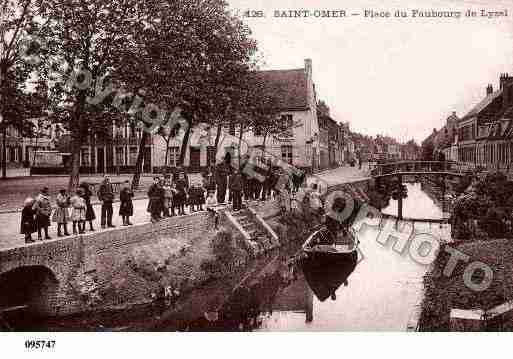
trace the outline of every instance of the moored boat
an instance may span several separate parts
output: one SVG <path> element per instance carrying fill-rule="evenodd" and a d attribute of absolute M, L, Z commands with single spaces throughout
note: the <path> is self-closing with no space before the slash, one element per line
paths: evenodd
<path fill-rule="evenodd" d="M 303 252 L 302 269 L 305 277 L 310 287 L 321 303 L 331 296 L 335 300 L 334 293 L 343 283 L 347 285 L 347 279 L 354 270 L 358 261 L 358 244 L 354 235 L 349 230 L 343 230 L 335 235 L 324 226 L 310 235 L 303 245 Z"/>

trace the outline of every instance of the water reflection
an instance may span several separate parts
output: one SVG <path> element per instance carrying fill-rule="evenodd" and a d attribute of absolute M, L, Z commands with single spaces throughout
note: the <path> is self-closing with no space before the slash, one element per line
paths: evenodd
<path fill-rule="evenodd" d="M 281 249 L 251 263 L 240 272 L 206 284 L 168 306 L 144 309 L 141 316 L 131 319 L 134 310 L 119 314 L 119 320 L 109 320 L 119 327 L 129 326 L 129 330 L 176 331 L 255 331 L 374 330 L 405 330 L 414 307 L 418 304 L 422 293 L 422 279 L 428 268 L 412 261 L 407 254 L 400 254 L 376 240 L 380 234 L 378 229 L 369 227 L 359 232 L 360 250 L 364 257 L 351 257 L 329 266 L 301 262 L 297 257 L 302 243 Z M 419 185 L 408 185 L 409 197 L 405 204 L 405 215 L 412 216 L 412 212 L 422 216 L 442 214 L 432 200 L 421 190 Z M 415 231 L 442 235 L 443 229 L 439 224 L 415 223 Z M 59 330 L 70 329 L 70 323 L 60 323 L 54 327 Z M 75 327 L 84 330 L 84 324 L 80 320 Z M 97 324 L 91 324 L 90 330 L 100 330 Z M 337 300 L 327 300 L 334 293 Z M 387 209 L 393 213 L 392 205 Z M 114 324 L 109 324 L 107 328 L 113 328 Z"/>
<path fill-rule="evenodd" d="M 405 183 L 407 189 L 408 195 L 403 201 L 403 215 L 405 218 L 420 219 L 439 219 L 443 218 L 444 213 L 429 196 L 429 195 L 422 190 L 421 183 Z M 391 199 L 389 205 L 381 211 L 386 214 L 397 216 L 398 210 L 398 201 Z"/>

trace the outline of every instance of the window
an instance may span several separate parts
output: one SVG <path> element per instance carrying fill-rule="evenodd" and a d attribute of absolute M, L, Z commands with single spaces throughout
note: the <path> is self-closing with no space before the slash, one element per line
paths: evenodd
<path fill-rule="evenodd" d="M 138 137 L 138 130 L 134 124 L 132 123 L 130 123 L 129 128 L 129 136 L 130 138 L 134 138 Z"/>
<path fill-rule="evenodd" d="M 281 121 L 284 128 L 285 129 L 291 129 L 293 126 L 293 116 L 290 114 L 286 114 L 288 115 L 282 115 L 281 117 Z"/>
<path fill-rule="evenodd" d="M 180 154 L 180 148 L 177 146 L 170 146 L 168 150 L 168 162 L 167 162 L 169 166 L 176 167 L 178 163 Z"/>
<path fill-rule="evenodd" d="M 214 166 L 216 162 L 216 150 L 215 146 L 207 146 L 207 165 L 210 166 Z"/>
<path fill-rule="evenodd" d="M 253 131 L 255 136 L 262 136 L 262 128 L 259 126 L 255 126 L 254 131 Z"/>
<path fill-rule="evenodd" d="M 290 145 L 283 145 L 282 147 L 281 145 L 282 160 L 287 163 L 292 164 L 293 155 L 292 146 Z"/>
<path fill-rule="evenodd" d="M 116 165 L 123 165 L 124 163 L 124 148 L 122 147 L 116 147 Z"/>
<path fill-rule="evenodd" d="M 114 137 L 118 138 L 121 137 L 125 137 L 125 125 L 116 125 L 115 123 L 114 128 Z"/>
<path fill-rule="evenodd" d="M 90 162 L 89 149 L 87 148 L 82 148 L 81 151 L 81 165 L 84 166 L 90 166 Z"/>

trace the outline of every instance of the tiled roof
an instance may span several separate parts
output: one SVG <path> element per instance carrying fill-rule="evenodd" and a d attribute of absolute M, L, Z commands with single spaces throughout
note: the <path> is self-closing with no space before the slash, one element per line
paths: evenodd
<path fill-rule="evenodd" d="M 264 81 L 270 86 L 277 96 L 280 107 L 282 111 L 293 110 L 305 110 L 309 108 L 308 100 L 307 77 L 304 69 L 295 69 L 291 70 L 279 70 L 261 71 L 257 72 L 257 76 Z"/>
<path fill-rule="evenodd" d="M 471 117 L 478 115 L 488 106 L 496 99 L 502 95 L 502 90 L 498 90 L 498 91 L 492 93 L 492 94 L 488 95 L 481 101 L 469 112 L 464 116 L 463 116 L 462 120 Z"/>

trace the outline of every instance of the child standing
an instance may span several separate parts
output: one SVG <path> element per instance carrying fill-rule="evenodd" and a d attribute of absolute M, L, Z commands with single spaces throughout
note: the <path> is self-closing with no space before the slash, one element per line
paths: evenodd
<path fill-rule="evenodd" d="M 215 209 L 216 204 L 217 206 L 217 201 L 215 195 L 215 191 L 209 191 L 208 194 L 206 201 L 206 210 L 211 213 L 214 217 L 214 229 L 218 229 L 218 226 L 219 216 L 216 210 Z"/>
<path fill-rule="evenodd" d="M 85 200 L 81 197 L 83 194 L 82 189 L 78 189 L 75 195 L 71 198 L 70 202 L 72 207 L 71 219 L 73 223 L 73 234 L 77 234 L 77 224 L 78 226 L 78 233 L 83 234 L 85 230 L 85 221 L 86 207 Z"/>
<path fill-rule="evenodd" d="M 164 217 L 169 217 L 173 215 L 174 217 L 174 209 L 172 208 L 173 196 L 173 189 L 170 175 L 166 175 L 164 181 L 163 186 L 164 192 L 164 196 L 163 213 Z"/>
<path fill-rule="evenodd" d="M 202 188 L 199 184 L 195 183 L 194 183 L 190 189 L 189 192 L 189 197 L 190 211 L 193 212 L 197 211 L 201 211 L 203 210 L 202 206 L 205 202 L 204 197 L 204 193 Z"/>
<path fill-rule="evenodd" d="M 94 231 L 93 225 L 93 221 L 96 218 L 93 206 L 92 207 L 91 200 L 92 192 L 91 192 L 89 184 L 88 184 L 84 182 L 80 184 L 80 188 L 81 188 L 83 192 L 82 199 L 83 197 L 86 204 L 86 219 L 89 223 L 90 231 Z"/>
<path fill-rule="evenodd" d="M 33 205 L 33 209 L 35 213 L 35 220 L 37 228 L 38 234 L 38 240 L 42 240 L 42 230 L 44 230 L 46 241 L 51 239 L 48 233 L 48 228 L 50 225 L 50 216 L 52 211 L 48 187 L 44 187 L 41 192 L 36 199 Z"/>
<path fill-rule="evenodd" d="M 175 205 L 178 209 L 178 214 L 181 215 L 185 215 L 185 204 L 187 200 L 187 196 L 188 184 L 184 173 L 179 173 L 178 175 L 178 179 L 176 182 L 176 188 L 177 192 L 174 198 Z"/>
<path fill-rule="evenodd" d="M 56 197 L 56 201 L 57 207 L 53 215 L 53 221 L 57 223 L 58 227 L 57 228 L 57 236 L 60 237 L 64 236 L 69 236 L 67 225 L 67 223 L 69 220 L 69 211 L 68 209 L 70 205 L 70 200 L 67 194 L 65 189 L 61 189 Z M 64 230 L 64 234 L 62 233 L 61 228 L 65 229 Z"/>
<path fill-rule="evenodd" d="M 123 222 L 123 226 L 133 225 L 131 224 L 128 217 L 133 216 L 133 204 L 132 199 L 134 195 L 133 191 L 131 189 L 129 180 L 126 180 L 123 187 L 120 192 L 120 205 L 119 214 L 122 218 Z"/>
<path fill-rule="evenodd" d="M 34 218 L 36 212 L 32 208 L 34 201 L 33 199 L 29 197 L 24 202 L 24 207 L 22 211 L 21 218 L 21 224 L 20 233 L 25 235 L 25 243 L 31 243 L 36 242 L 32 238 L 32 233 L 36 232 L 36 226 Z"/>

